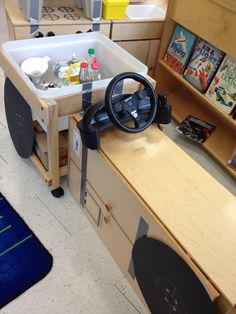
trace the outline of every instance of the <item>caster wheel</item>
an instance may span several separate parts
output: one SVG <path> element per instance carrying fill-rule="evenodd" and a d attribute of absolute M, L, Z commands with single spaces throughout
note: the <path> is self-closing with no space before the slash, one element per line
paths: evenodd
<path fill-rule="evenodd" d="M 55 198 L 59 198 L 64 195 L 64 191 L 63 188 L 59 187 L 59 188 L 52 190 L 51 193 Z"/>

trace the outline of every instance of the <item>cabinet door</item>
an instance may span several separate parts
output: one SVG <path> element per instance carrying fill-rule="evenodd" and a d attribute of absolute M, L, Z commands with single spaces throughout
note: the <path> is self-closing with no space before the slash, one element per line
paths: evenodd
<path fill-rule="evenodd" d="M 136 280 L 132 279 L 129 274 L 129 267 L 131 259 L 133 246 L 126 236 L 124 232 L 117 223 L 107 210 L 104 204 L 98 197 L 94 191 L 88 183 L 87 186 L 87 190 L 86 203 L 85 207 L 83 211 L 97 233 L 124 274 L 131 282 L 130 282 L 135 290 L 139 295 L 142 300 L 142 297 Z M 81 174 L 79 170 L 71 159 L 69 162 L 69 174 L 68 178 L 69 184 L 69 188 L 76 200 L 79 202 L 80 194 L 80 186 Z"/>
<path fill-rule="evenodd" d="M 148 74 L 152 77 L 154 76 L 156 65 L 158 58 L 159 51 L 160 45 L 161 40 L 151 40 L 150 42 L 150 46 L 146 64 L 147 64 L 149 70 Z"/>
<path fill-rule="evenodd" d="M 148 58 L 150 41 L 148 40 L 144 41 L 128 41 L 116 42 L 118 45 L 127 51 L 140 61 L 145 64 L 147 64 L 147 60 Z"/>

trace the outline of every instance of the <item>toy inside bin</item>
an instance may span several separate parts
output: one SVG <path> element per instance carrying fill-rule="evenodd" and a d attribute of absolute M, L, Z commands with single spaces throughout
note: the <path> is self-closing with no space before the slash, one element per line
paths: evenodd
<path fill-rule="evenodd" d="M 25 82 L 33 93 L 37 96 L 44 99 L 54 99 L 77 94 L 82 92 L 82 84 L 63 87 L 64 88 L 53 88 L 46 90 L 37 89 L 28 76 L 22 71 L 21 66 L 22 62 L 26 59 L 34 57 L 42 57 L 47 56 L 51 58 L 52 62 L 56 62 L 70 59 L 74 53 L 83 58 L 87 57 L 89 48 L 94 48 L 96 52 L 96 57 L 100 64 L 101 68 L 101 80 L 92 82 L 92 89 L 105 89 L 113 77 L 124 72 L 136 72 L 146 77 L 148 71 L 147 67 L 104 35 L 97 32 L 90 33 L 76 34 L 35 39 L 30 39 L 7 42 L 2 45 L 2 53 L 9 62 L 12 68 L 19 73 L 20 78 Z"/>

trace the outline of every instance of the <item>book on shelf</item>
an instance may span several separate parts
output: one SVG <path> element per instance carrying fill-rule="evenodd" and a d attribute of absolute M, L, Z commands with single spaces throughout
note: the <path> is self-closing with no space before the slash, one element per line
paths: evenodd
<path fill-rule="evenodd" d="M 231 114 L 236 104 L 236 60 L 227 55 L 226 55 L 214 78 L 213 79 L 211 84 L 206 94 L 221 110 L 228 114 Z"/>
<path fill-rule="evenodd" d="M 183 135 L 188 138 L 196 142 L 200 143 L 204 143 L 204 142 L 212 133 L 216 128 L 215 126 L 207 122 L 195 117 L 191 115 L 188 115 L 176 128 L 176 130 Z"/>
<path fill-rule="evenodd" d="M 228 166 L 235 170 L 236 170 L 236 145 L 235 147 L 230 158 L 228 162 Z"/>
<path fill-rule="evenodd" d="M 196 36 L 183 27 L 177 24 L 173 34 L 163 60 L 167 64 L 174 70 L 178 73 L 182 73 L 185 67 L 191 53 L 196 40 Z"/>
<path fill-rule="evenodd" d="M 197 88 L 200 92 L 205 93 L 209 86 L 225 54 L 220 50 L 202 39 L 200 39 L 194 48 L 193 53 L 187 66 L 184 72 L 184 78 Z"/>

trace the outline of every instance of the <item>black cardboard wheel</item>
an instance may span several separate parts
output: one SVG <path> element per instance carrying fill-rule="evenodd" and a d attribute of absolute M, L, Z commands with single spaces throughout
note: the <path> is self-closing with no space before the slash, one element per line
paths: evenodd
<path fill-rule="evenodd" d="M 11 81 L 7 77 L 5 81 L 4 92 L 4 97 L 5 107 L 7 122 L 9 130 L 13 143 L 18 154 L 23 158 L 29 158 L 32 153 L 33 149 L 34 139 L 34 131 L 32 117 L 31 108 Z"/>
<path fill-rule="evenodd" d="M 201 282 L 192 270 L 182 258 L 168 246 L 157 240 L 145 237 L 144 237 L 137 240 L 134 245 L 132 255 L 135 274 L 137 281 L 147 304 L 152 314 L 216 314 L 213 303 Z"/>

